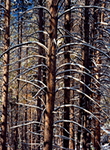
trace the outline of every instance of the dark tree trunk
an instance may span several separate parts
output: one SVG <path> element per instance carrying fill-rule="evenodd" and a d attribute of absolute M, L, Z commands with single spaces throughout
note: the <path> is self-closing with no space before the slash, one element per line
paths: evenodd
<path fill-rule="evenodd" d="M 94 31 L 93 36 L 95 37 L 96 35 L 97 33 L 98 35 L 97 39 L 98 38 L 102 39 L 103 35 L 102 33 L 98 32 L 99 31 L 95 29 L 97 29 L 97 22 L 103 22 L 104 20 L 104 12 L 99 13 L 101 12 L 97 9 L 98 10 L 94 9 Z M 95 150 L 99 150 L 101 149 L 100 144 L 100 122 L 98 120 L 94 120 L 95 129 L 94 134 L 95 138 L 94 139 L 94 144 Z M 100 53 L 101 52 L 98 51 L 94 52 L 95 57 L 96 55 L 96 60 L 97 64 L 101 64 L 101 58 Z M 96 73 L 95 78 L 98 80 L 100 80 L 100 67 L 97 68 L 93 71 Z M 95 110 L 96 116 L 99 120 L 100 118 L 100 108 L 96 105 L 95 106 Z M 101 95 L 99 91 L 98 91 L 96 96 L 95 97 L 95 98 L 97 102 L 98 103 L 100 104 Z M 100 2 L 100 0 L 95 0 L 94 5 L 98 5 Z M 102 7 L 105 7 L 105 0 L 104 3 L 103 2 Z M 101 85 L 97 84 L 98 88 L 100 88 L 100 86 Z M 94 37 L 94 42 L 95 40 L 95 39 Z M 94 46 L 96 46 L 95 43 Z M 98 48 L 101 49 L 101 47 Z"/>
<path fill-rule="evenodd" d="M 44 148 L 42 149 L 47 150 L 52 150 L 52 146 L 53 132 L 53 115 L 52 111 L 54 110 L 55 92 L 55 85 L 56 71 L 55 73 L 56 67 L 56 46 L 57 30 L 57 1 L 51 0 L 49 2 L 49 9 L 51 14 L 50 18 L 49 33 L 49 50 L 47 58 L 48 58 L 48 66 L 47 83 L 47 94 L 46 105 L 45 122 L 44 139 Z"/>
<path fill-rule="evenodd" d="M 44 17 L 43 9 L 39 9 L 39 30 L 42 31 L 44 31 L 44 20 L 43 15 Z M 41 81 L 42 79 L 42 69 L 44 68 L 40 67 L 38 69 L 38 80 Z M 39 42 L 43 44 L 44 44 L 44 35 L 42 32 L 40 33 L 39 34 Z M 40 109 L 37 109 L 37 121 L 40 122 L 41 117 L 41 113 L 42 113 Z M 39 55 L 43 55 L 45 50 L 40 46 L 39 47 Z M 43 59 L 42 58 L 38 58 L 38 64 L 43 64 Z M 37 104 L 40 108 L 41 106 L 41 101 L 38 97 L 37 102 Z M 40 136 L 39 134 L 37 137 L 37 143 L 40 143 Z M 40 132 L 39 133 L 40 129 L 40 125 L 37 125 L 37 131 L 40 135 Z M 39 5 L 43 6 L 43 4 L 42 0 L 39 0 Z M 38 84 L 41 88 L 41 85 L 38 81 Z M 36 149 L 40 150 L 40 147 L 36 146 L 39 147 Z M 38 95 L 41 96 L 41 95 L 42 94 Z"/>
<path fill-rule="evenodd" d="M 97 36 L 97 30 L 95 29 L 97 29 L 98 15 L 98 9 L 94 8 L 93 19 L 94 19 L 93 23 L 92 36 L 92 42 L 93 46 L 96 46 L 96 44 L 94 44 L 94 42 L 97 38 L 96 34 Z M 95 120 L 93 117 L 92 122 L 92 127 L 91 125 L 92 129 L 91 127 L 92 134 L 94 135 L 94 139 L 92 136 L 92 141 L 94 148 L 95 146 L 95 128 L 94 130 L 95 124 Z M 94 6 L 96 6 L 99 2 L 99 0 L 95 0 L 94 2 Z M 92 113 L 94 113 L 95 110 L 94 105 L 93 103 Z M 95 55 L 95 51 L 93 51 L 92 55 L 96 56 Z M 92 73 L 94 73 L 94 67 L 92 70 Z M 92 98 L 94 96 L 95 97 L 94 93 L 93 95 L 92 93 Z M 93 86 L 92 88 L 94 88 Z M 93 83 L 93 80 L 92 81 Z"/>
<path fill-rule="evenodd" d="M 67 32 L 65 32 L 65 35 L 68 35 L 67 31 L 68 32 L 70 32 L 70 25 L 71 13 L 70 10 L 67 14 L 66 12 L 64 19 L 65 17 L 64 27 Z M 70 50 L 70 46 L 68 46 L 64 48 L 65 53 L 64 56 L 64 63 L 70 63 L 70 53 L 68 51 Z M 70 90 L 66 90 L 68 89 L 64 90 L 64 103 L 65 105 L 70 103 Z M 69 120 L 69 107 L 64 107 L 64 120 Z M 64 87 L 70 87 L 70 79 L 65 77 L 64 82 Z M 71 0 L 65 0 L 65 10 L 69 9 L 71 4 Z M 69 148 L 69 139 L 64 139 L 63 142 L 63 147 L 68 148 Z M 64 122 L 64 127 L 68 132 L 69 130 L 69 122 Z M 64 42 L 66 43 L 64 44 L 70 43 L 70 38 L 68 37 L 66 37 Z M 69 134 L 64 130 L 63 129 L 64 134 L 63 132 L 64 136 L 65 136 L 69 138 Z M 67 70 L 71 69 L 70 68 L 70 65 L 66 65 L 64 69 Z M 70 74 L 69 70 L 68 72 L 67 72 L 63 75 L 66 76 Z"/>
<path fill-rule="evenodd" d="M 99 120 L 97 120 L 93 118 L 92 121 L 92 125 L 91 128 L 93 136 L 94 134 L 94 139 L 92 136 L 92 141 L 93 145 L 96 150 L 100 150 L 100 145 L 99 147 L 100 139 L 100 125 L 98 121 Z M 92 33 L 92 43 L 94 47 L 96 46 L 95 42 L 97 38 L 97 34 L 98 32 L 97 28 L 97 24 L 99 16 L 99 12 L 98 9 L 94 8 L 93 19 L 94 19 Z M 97 112 L 97 110 L 100 111 L 99 107 L 96 106 L 98 105 L 93 105 L 92 108 L 93 106 L 92 111 L 92 113 L 96 112 L 97 114 L 97 116 L 95 117 L 99 118 L 99 112 Z M 98 100 L 98 104 L 100 100 L 100 95 L 98 95 L 92 94 L 92 97 L 95 97 L 96 102 L 98 99 L 99 101 Z M 96 59 L 99 59 L 97 58 L 96 58 L 96 56 L 97 55 L 97 56 L 98 58 L 97 52 L 95 51 L 94 50 L 92 54 L 93 56 L 95 61 L 96 61 Z M 99 0 L 95 0 L 94 2 L 94 6 L 97 6 L 99 4 Z M 92 70 L 93 74 L 97 72 L 98 74 L 97 68 L 93 68 Z M 93 76 L 98 79 L 98 75 L 97 76 Z M 92 127 L 93 126 L 95 127 Z"/>
<path fill-rule="evenodd" d="M 81 128 L 82 127 L 78 126 L 77 135 L 77 150 L 80 150 L 80 147 L 81 143 L 80 145 L 81 135 Z M 81 17 L 80 30 L 81 38 L 83 41 L 83 25 L 82 12 L 82 8 L 81 10 Z M 82 125 L 82 120 L 83 110 L 79 109 L 78 122 L 78 123 Z M 83 107 L 84 104 L 83 95 L 84 94 L 80 94 L 79 99 L 79 106 L 82 107 Z M 80 84 L 80 90 L 83 91 L 84 91 L 84 85 L 82 84 Z M 81 75 L 80 80 L 84 82 L 84 77 L 85 76 Z M 82 46 L 81 49 L 83 49 Z M 82 64 L 83 66 L 83 61 Z M 83 69 L 82 70 L 83 72 Z"/>
<path fill-rule="evenodd" d="M 9 61 L 9 52 L 6 52 L 4 55 L 3 61 L 4 65 L 3 70 L 3 92 L 2 103 L 3 107 L 2 112 L 2 122 L 1 129 L 2 129 L 1 136 L 1 148 L 2 150 L 6 150 L 7 149 L 6 140 L 7 124 L 7 111 L 8 95 L 8 83 L 9 69 L 9 65 L 8 67 Z M 3 49 L 4 53 L 9 47 L 10 41 L 10 4 L 11 2 L 12 1 L 8 0 L 6 2 L 6 11 L 4 13 L 4 27 L 5 25 L 4 29 L 5 27 L 4 42 L 4 51 Z"/>
<path fill-rule="evenodd" d="M 89 43 L 89 8 L 85 8 L 85 13 L 84 28 L 84 34 L 85 42 Z M 84 47 L 83 56 L 83 66 L 90 70 L 91 63 L 90 54 L 90 50 L 88 46 L 86 46 Z M 90 133 L 87 132 L 89 131 L 83 130 L 83 150 L 91 149 L 90 148 L 91 137 Z M 90 130 L 90 123 L 89 114 L 85 112 L 84 113 L 84 117 L 83 124 L 86 129 Z M 90 110 L 90 99 L 85 96 L 84 97 L 84 107 L 86 110 Z M 91 81 L 91 77 L 87 75 L 85 75 L 84 80 L 86 85 L 89 86 L 90 86 Z M 90 90 L 86 87 L 84 87 L 84 93 L 88 95 L 89 97 L 90 95 Z M 91 0 L 85 0 L 85 5 L 87 6 L 89 5 L 89 1 Z"/>

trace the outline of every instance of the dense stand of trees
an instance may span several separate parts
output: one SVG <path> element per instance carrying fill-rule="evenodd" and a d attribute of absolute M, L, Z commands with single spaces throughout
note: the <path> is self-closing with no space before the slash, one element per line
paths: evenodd
<path fill-rule="evenodd" d="M 103 135 L 104 133 L 108 138 L 110 134 L 110 74 L 110 0 L 104 0 L 40 0 L 28 1 L 24 0 L 5 0 L 0 2 L 0 102 L 2 107 L 0 107 L 0 149 L 4 150 L 8 149 L 17 150 L 41 150 L 64 149 L 91 150 L 89 149 L 101 150 L 104 142 Z"/>

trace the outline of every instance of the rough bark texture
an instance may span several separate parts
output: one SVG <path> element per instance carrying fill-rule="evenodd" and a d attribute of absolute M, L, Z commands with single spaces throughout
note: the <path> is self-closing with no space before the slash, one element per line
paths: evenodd
<path fill-rule="evenodd" d="M 31 121 L 31 107 L 30 109 L 29 107 L 28 112 L 29 121 Z M 28 142 L 31 143 L 31 133 L 29 134 L 29 138 Z M 31 123 L 29 126 L 29 130 L 31 131 Z M 29 145 L 29 150 L 31 150 L 31 145 Z"/>
<path fill-rule="evenodd" d="M 92 122 L 95 127 L 94 131 L 93 129 L 94 133 L 93 132 L 94 136 L 94 140 L 92 137 L 93 146 L 94 146 L 96 150 L 100 150 L 100 145 L 99 147 L 100 139 L 100 124 L 98 120 L 94 119 L 93 120 Z M 94 14 L 93 19 L 94 17 L 93 33 L 93 46 L 96 46 L 95 41 L 97 38 L 97 32 L 99 32 L 95 29 L 97 29 L 97 24 L 99 16 L 99 12 L 98 9 L 94 8 Z M 99 112 L 100 112 L 100 108 L 95 105 L 95 107 L 94 111 L 95 111 L 97 115 L 95 116 L 98 118 L 100 117 Z M 99 52 L 95 51 L 97 52 L 93 52 L 95 58 L 96 55 L 98 57 L 93 59 L 98 59 L 94 61 L 97 61 L 99 64 L 100 62 L 98 62 L 99 57 L 99 53 L 98 55 Z M 98 73 L 99 69 L 98 71 L 96 67 L 95 70 L 93 68 L 93 72 L 96 73 L 97 71 L 97 75 L 95 77 L 98 81 L 99 79 L 99 75 Z M 99 103 L 100 103 L 100 93 L 97 93 L 99 94 L 95 96 L 96 101 Z M 99 0 L 95 0 L 94 3 L 95 6 L 99 4 L 100 1 Z M 99 86 L 98 84 L 97 86 Z"/>
<path fill-rule="evenodd" d="M 7 52 L 4 54 L 3 63 L 4 61 L 3 74 L 3 92 L 2 103 L 3 107 L 2 112 L 2 123 L 1 127 L 2 131 L 1 136 L 1 142 L 2 148 L 0 149 L 5 150 L 7 149 L 6 140 L 7 124 L 7 111 L 8 95 L 8 80 L 9 70 L 9 66 L 7 65 L 9 62 L 9 52 Z M 9 47 L 10 41 L 9 37 L 10 39 L 10 33 L 9 35 L 10 29 L 10 5 L 11 1 L 9 0 L 7 0 L 6 3 L 6 10 L 4 16 L 4 24 L 5 28 L 4 41 L 4 51 L 3 49 L 4 53 Z"/>
<path fill-rule="evenodd" d="M 97 21 L 98 17 L 98 8 L 96 12 L 96 8 L 94 8 L 94 12 L 93 17 L 94 21 L 93 22 L 92 37 L 93 40 L 92 41 L 93 46 L 97 45 L 95 44 L 94 43 L 94 42 L 97 38 L 96 33 L 97 35 L 97 29 L 96 31 L 97 25 L 97 23 L 98 19 Z M 94 139 L 92 136 L 92 141 L 94 148 L 95 146 L 95 130 L 93 126 L 95 126 L 95 120 L 93 117 L 92 122 L 92 126 L 91 130 L 93 135 L 94 135 Z M 99 1 L 100 0 L 95 0 L 94 3 L 94 5 L 97 5 Z M 93 114 L 95 109 L 93 108 L 92 108 L 92 109 Z M 93 55 L 95 55 L 95 53 L 93 50 Z M 92 72 L 94 72 L 94 68 L 93 67 Z M 92 94 L 92 97 L 96 95 Z M 94 88 L 93 86 L 92 88 Z M 92 81 L 93 83 L 93 80 Z"/>
<path fill-rule="evenodd" d="M 19 24 L 19 12 L 18 14 L 18 45 L 20 41 L 21 44 L 22 42 L 22 21 L 21 23 L 21 27 Z M 16 128 L 15 131 L 15 141 L 14 142 L 15 146 L 15 150 L 17 149 L 18 143 L 18 128 Z M 19 92 L 20 82 L 21 81 L 17 80 L 17 87 L 16 100 L 17 104 L 19 101 Z M 18 105 L 16 105 L 16 111 L 15 122 L 17 126 L 18 118 Z M 19 75 L 20 73 L 21 62 L 18 62 L 17 66 L 18 64 L 17 68 L 18 66 L 18 70 L 17 73 L 19 79 L 20 77 Z M 21 48 L 22 47 L 18 48 L 18 60 L 22 59 L 21 58 Z M 20 26 L 20 30 L 19 32 L 19 28 Z"/>
<path fill-rule="evenodd" d="M 50 17 L 49 34 L 49 47 L 48 58 L 47 56 L 48 60 L 48 66 L 47 83 L 47 94 L 46 105 L 45 122 L 44 139 L 44 146 L 43 150 L 52 150 L 52 146 L 53 132 L 53 115 L 52 111 L 54 110 L 55 92 L 55 82 L 56 72 L 55 74 L 56 66 L 56 46 L 57 30 L 57 1 L 51 0 L 49 2 L 49 7 L 51 15 Z"/>
<path fill-rule="evenodd" d="M 42 31 L 44 31 L 44 26 L 43 13 L 43 9 L 39 9 L 39 30 Z M 44 44 L 44 35 L 42 32 L 40 33 L 39 34 L 39 42 L 43 44 Z M 42 80 L 42 76 L 41 78 L 42 74 L 41 69 L 42 69 L 44 68 L 40 67 L 38 69 L 38 80 L 41 81 Z M 41 117 L 41 113 L 42 113 L 40 109 L 37 109 L 37 121 L 40 122 Z M 43 55 L 44 53 L 44 49 L 41 47 L 39 47 L 39 55 Z M 38 59 L 38 64 L 43 64 L 43 59 L 41 58 Z M 41 101 L 38 97 L 37 104 L 40 108 L 41 106 Z M 37 131 L 40 135 L 40 131 L 39 133 L 40 129 L 40 125 L 37 125 Z M 40 143 L 40 136 L 41 135 L 37 136 L 37 143 Z M 42 0 L 39 0 L 39 5 L 43 6 L 43 4 Z M 41 88 L 41 85 L 38 81 L 38 84 Z M 40 150 L 40 147 L 36 148 L 39 150 Z M 41 96 L 40 94 L 39 96 Z"/>
<path fill-rule="evenodd" d="M 26 105 L 25 107 L 25 123 L 27 123 L 28 117 L 28 109 Z M 25 94 L 26 92 L 25 99 L 26 97 L 25 103 L 27 103 L 28 96 L 28 92 L 29 86 L 27 83 L 26 87 L 26 91 Z M 28 143 L 28 138 L 26 132 L 27 134 L 27 126 L 25 126 L 25 143 Z M 28 48 L 26 48 L 26 57 L 28 57 Z M 28 67 L 28 59 L 26 62 L 26 67 Z M 27 147 L 27 145 L 25 145 L 25 150 Z M 27 79 L 27 74 L 26 76 L 26 81 Z"/>
<path fill-rule="evenodd" d="M 82 127 L 78 126 L 77 137 L 77 150 L 80 150 L 80 146 L 81 144 L 80 145 L 81 135 L 81 128 Z M 80 29 L 81 38 L 83 41 L 83 25 L 82 12 L 81 14 L 81 18 Z M 82 124 L 82 120 L 83 110 L 80 109 L 79 112 L 78 119 L 78 123 L 81 124 Z M 83 107 L 84 103 L 83 96 L 83 94 L 80 94 L 79 99 L 79 106 L 82 107 Z M 80 84 L 80 90 L 83 91 L 84 91 L 84 85 L 82 84 Z M 81 79 L 80 80 L 84 82 L 84 77 L 85 76 L 81 75 Z M 83 61 L 82 64 L 83 66 Z M 83 69 L 82 70 L 83 72 Z"/>
<path fill-rule="evenodd" d="M 65 21 L 64 26 L 65 30 L 68 30 L 66 31 L 70 32 L 70 26 L 71 12 L 69 12 L 65 14 Z M 70 61 L 70 53 L 68 51 L 70 50 L 70 46 L 68 46 L 64 48 L 65 53 L 64 56 L 64 63 L 69 63 Z M 70 102 L 70 90 L 66 90 L 68 89 L 64 90 L 64 104 L 69 104 Z M 69 120 L 69 107 L 64 107 L 64 120 Z M 64 81 L 64 87 L 70 87 L 70 80 L 69 78 L 65 78 Z M 69 9 L 70 8 L 71 0 L 65 0 L 65 10 Z M 68 148 L 69 148 L 69 139 L 64 139 L 63 142 L 63 147 Z M 69 122 L 64 122 L 64 127 L 68 132 L 69 130 Z M 71 38 L 67 37 L 65 39 L 65 44 L 70 43 L 70 39 Z M 65 136 L 69 138 L 69 134 L 64 130 L 63 129 L 64 134 L 63 132 L 64 136 Z M 64 69 L 67 70 L 71 69 L 70 68 L 70 65 L 66 65 Z M 70 74 L 70 72 L 66 72 L 64 75 L 66 76 Z M 65 35 L 69 35 L 67 34 L 69 33 L 65 32 Z"/>
<path fill-rule="evenodd" d="M 18 137 L 18 128 L 16 128 L 15 131 L 15 139 L 14 140 L 15 150 L 17 149 Z M 19 79 L 17 82 L 17 88 L 16 101 L 18 103 L 19 96 L 18 92 L 19 94 Z M 16 110 L 15 123 L 17 126 L 18 116 L 18 105 L 16 105 Z M 19 11 L 18 13 L 18 41 L 17 41 L 19 45 Z M 20 71 L 21 70 L 18 70 L 17 75 L 19 75 Z M 20 68 L 20 63 L 18 63 L 18 68 Z M 19 58 L 19 49 L 18 51 L 18 60 Z"/>
<path fill-rule="evenodd" d="M 86 42 L 89 43 L 89 8 L 85 8 L 85 13 L 84 28 L 84 37 Z M 83 56 L 84 60 L 83 61 L 83 66 L 90 70 L 91 63 L 90 54 L 90 50 L 88 46 L 86 46 L 84 47 Z M 89 131 L 83 130 L 83 150 L 87 150 L 87 149 L 89 150 L 90 148 L 91 135 L 87 132 Z M 83 124 L 85 128 L 89 130 L 90 126 L 90 123 L 89 114 L 85 112 L 82 113 L 84 113 L 84 117 Z M 90 110 L 90 102 L 89 97 L 88 99 L 85 95 L 84 97 L 84 105 L 86 106 L 84 106 L 86 110 Z M 91 77 L 87 75 L 85 75 L 85 83 L 88 87 L 90 85 L 91 81 Z M 88 88 L 86 87 L 84 87 L 84 93 L 88 95 L 89 96 L 90 96 L 90 92 Z M 89 0 L 85 0 L 85 5 L 88 6 L 89 4 Z"/>
<path fill-rule="evenodd" d="M 75 128 L 73 123 L 70 123 L 70 137 L 71 139 L 69 141 L 69 149 L 75 149 Z M 71 113 L 70 111 L 71 114 L 70 115 L 71 121 L 74 121 L 74 107 L 71 107 Z M 74 102 L 72 102 L 70 103 L 74 105 Z M 74 95 L 74 92 L 73 93 Z"/>
<path fill-rule="evenodd" d="M 99 150 L 101 149 L 100 144 L 100 139 L 101 141 L 100 136 L 100 122 L 97 120 L 95 120 L 95 133 L 94 131 L 95 137 L 94 144 L 95 150 Z M 103 22 L 104 20 L 104 12 L 99 13 L 99 11 L 93 10 L 95 11 L 94 15 L 96 24 L 98 22 Z M 101 64 L 102 63 L 101 60 L 100 52 L 98 51 L 96 51 L 96 57 L 97 55 L 96 60 L 97 64 Z M 96 74 L 95 78 L 100 81 L 100 74 L 101 68 L 99 67 L 97 67 L 95 71 L 97 75 Z M 95 104 L 96 116 L 99 120 L 100 118 L 100 108 L 96 105 Z M 100 103 L 101 95 L 99 91 L 98 90 L 98 95 L 96 96 L 96 100 L 99 105 Z M 103 39 L 103 34 L 101 33 L 97 34 L 101 37 L 97 37 L 100 38 L 102 40 L 103 40 L 102 37 Z M 98 4 L 100 3 L 100 0 L 96 0 L 95 3 Z M 102 7 L 105 7 L 105 0 L 104 3 L 103 2 Z M 98 84 L 97 85 L 100 89 L 100 84 Z M 94 32 L 97 33 L 97 31 Z M 101 49 L 101 47 L 98 48 Z M 94 35 L 95 37 L 95 34 Z"/>

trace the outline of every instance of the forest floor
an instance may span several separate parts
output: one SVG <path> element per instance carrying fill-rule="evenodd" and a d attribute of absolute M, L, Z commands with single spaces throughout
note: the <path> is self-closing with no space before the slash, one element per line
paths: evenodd
<path fill-rule="evenodd" d="M 110 143 L 109 143 L 102 145 L 101 149 L 104 150 L 110 150 Z"/>

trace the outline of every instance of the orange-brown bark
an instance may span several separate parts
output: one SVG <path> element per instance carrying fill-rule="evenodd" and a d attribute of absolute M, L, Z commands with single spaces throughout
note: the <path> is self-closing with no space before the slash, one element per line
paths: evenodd
<path fill-rule="evenodd" d="M 57 1 L 51 0 L 49 2 L 49 7 L 51 15 L 50 17 L 49 34 L 49 44 L 48 48 L 49 46 L 48 59 L 48 66 L 47 83 L 47 94 L 46 105 L 45 122 L 44 139 L 44 146 L 43 150 L 52 150 L 52 146 L 53 132 L 53 115 L 52 111 L 54 110 L 55 92 L 55 80 L 56 74 L 55 76 L 56 72 L 55 74 L 56 66 L 56 46 L 57 30 Z"/>
<path fill-rule="evenodd" d="M 3 90 L 2 103 L 3 107 L 2 112 L 2 123 L 1 127 L 2 131 L 1 136 L 1 142 L 2 148 L 0 149 L 5 150 L 7 149 L 6 144 L 6 140 L 7 124 L 7 111 L 8 95 L 8 80 L 9 70 L 9 66 L 6 64 L 9 64 L 9 52 L 7 52 L 4 54 L 3 63 L 4 61 L 3 74 Z M 4 51 L 3 49 L 4 53 L 9 47 L 10 41 L 9 37 L 10 39 L 10 33 L 9 35 L 10 29 L 10 5 L 11 1 L 9 0 L 7 0 L 6 3 L 6 10 L 4 16 L 4 27 L 5 25 L 4 29 L 5 27 L 4 42 Z"/>

